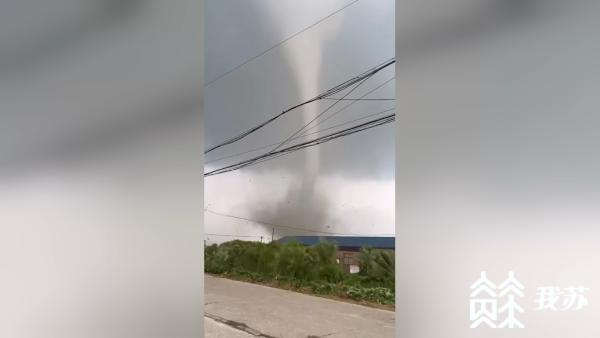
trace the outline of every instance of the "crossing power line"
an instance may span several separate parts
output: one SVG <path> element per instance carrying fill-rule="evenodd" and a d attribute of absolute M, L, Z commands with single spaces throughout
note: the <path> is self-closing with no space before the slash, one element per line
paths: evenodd
<path fill-rule="evenodd" d="M 389 83 L 396 78 L 394 76 L 379 85 L 365 93 L 356 99 L 347 99 L 343 97 L 336 99 L 337 103 L 343 100 L 350 100 L 351 102 L 347 104 L 333 113 L 327 117 L 321 120 L 317 121 L 320 116 L 324 114 L 324 112 L 319 115 L 304 126 L 303 129 L 305 129 L 304 133 L 299 136 L 305 135 L 309 131 L 316 128 L 323 123 L 349 108 L 357 102 L 361 100 L 364 100 L 366 96 L 376 91 Z M 307 127 L 315 121 L 317 122 L 313 126 Z"/>
<path fill-rule="evenodd" d="M 342 101 L 340 100 L 348 96 L 366 82 L 370 77 L 366 77 L 355 85 L 352 89 L 342 96 L 342 98 L 337 100 L 333 103 L 304 125 L 270 151 L 269 153 L 273 153 L 286 144 L 293 138 L 297 135 L 304 130 L 315 121 L 317 120 L 340 102 Z"/>
<path fill-rule="evenodd" d="M 395 101 L 395 99 L 373 98 L 365 98 L 370 94 L 376 91 L 391 82 L 396 77 L 395 75 L 357 98 L 323 98 L 326 100 L 332 100 L 341 101 L 345 100 L 352 101 L 331 114 L 331 115 L 324 119 L 319 121 L 314 125 L 312 127 L 306 128 L 302 134 L 295 136 L 288 140 L 291 141 L 328 130 L 376 115 L 392 110 L 394 108 L 377 113 L 368 115 L 362 118 L 355 119 L 344 123 L 337 124 L 328 128 L 323 128 L 313 132 L 310 131 L 347 109 L 351 106 L 360 101 Z M 225 159 L 236 157 L 281 144 L 283 141 L 275 143 L 271 143 L 271 144 L 230 155 L 224 156 L 204 162 L 206 164 L 221 161 Z"/>
<path fill-rule="evenodd" d="M 395 63 L 395 58 L 392 58 L 370 69 L 327 90 L 312 98 L 302 102 L 284 110 L 280 113 L 261 123 L 243 132 L 216 145 L 210 147 L 204 151 L 204 155 L 222 147 L 236 142 L 259 130 L 286 114 L 307 104 L 330 97 L 364 81 L 384 69 Z"/>
<path fill-rule="evenodd" d="M 273 152 L 269 152 L 259 156 L 211 171 L 204 174 L 204 177 L 216 175 L 240 169 L 260 162 L 282 156 L 286 154 L 333 140 L 342 137 L 389 123 L 393 122 L 395 119 L 395 114 L 391 114 L 378 118 L 335 132 L 307 141 L 296 144 Z"/>
<path fill-rule="evenodd" d="M 290 140 L 295 140 L 305 138 L 305 137 L 319 133 L 353 123 L 358 121 L 367 119 L 371 117 L 379 115 L 395 110 L 395 108 L 390 108 L 385 110 L 374 113 L 358 118 L 348 121 L 315 131 L 297 136 Z M 205 165 L 206 164 L 217 162 L 232 158 L 238 157 L 247 154 L 268 148 L 269 148 L 280 143 L 278 142 L 275 143 L 273 143 L 238 153 L 217 158 L 209 161 L 205 161 Z"/>

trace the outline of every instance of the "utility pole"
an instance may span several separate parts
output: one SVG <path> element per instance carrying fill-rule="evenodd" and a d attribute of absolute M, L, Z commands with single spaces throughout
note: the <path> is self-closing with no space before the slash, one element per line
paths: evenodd
<path fill-rule="evenodd" d="M 273 242 L 274 238 L 274 233 L 275 229 L 273 226 L 272 231 L 272 235 L 271 242 Z"/>
<path fill-rule="evenodd" d="M 260 236 L 260 241 L 262 244 L 263 240 L 263 236 Z"/>

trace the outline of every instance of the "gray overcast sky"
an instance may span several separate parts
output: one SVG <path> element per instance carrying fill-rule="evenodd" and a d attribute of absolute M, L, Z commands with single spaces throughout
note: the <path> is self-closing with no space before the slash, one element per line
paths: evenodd
<path fill-rule="evenodd" d="M 394 1 L 289 1 L 209 1 L 206 6 L 206 43 L 205 142 L 207 146 L 220 142 L 306 99 L 394 56 Z M 370 130 L 235 172 L 207 178 L 205 182 L 205 207 L 214 211 L 279 225 L 302 227 L 342 233 L 394 234 L 394 137 L 393 124 Z M 208 161 L 283 140 L 333 102 L 323 101 L 293 112 L 259 132 L 234 145 L 225 147 L 206 156 Z M 209 233 L 270 235 L 271 229 L 251 222 L 205 213 L 205 231 Z M 310 131 L 325 128 L 394 107 L 394 101 L 370 101 L 357 103 Z M 357 97 L 380 85 L 385 84 L 367 97 L 374 98 L 394 98 L 394 68 L 389 67 L 358 88 L 350 97 Z M 345 9 L 223 77 L 221 75 L 306 27 L 348 5 Z M 216 168 L 246 158 L 237 157 L 228 160 L 207 163 L 206 169 Z M 333 109 L 332 114 L 350 102 L 342 102 Z M 279 235 L 294 234 L 277 228 Z"/>

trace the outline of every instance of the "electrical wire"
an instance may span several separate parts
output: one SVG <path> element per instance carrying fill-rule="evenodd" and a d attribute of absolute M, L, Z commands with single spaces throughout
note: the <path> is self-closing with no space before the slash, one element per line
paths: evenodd
<path fill-rule="evenodd" d="M 257 161 L 264 162 L 262 161 L 282 156 L 290 152 L 317 145 L 331 140 L 378 126 L 384 124 L 392 122 L 394 119 L 394 114 L 392 114 L 379 119 L 378 119 L 331 134 L 326 135 L 322 137 L 298 144 L 289 147 L 276 152 L 272 152 L 244 161 L 209 172 L 204 174 L 205 177 L 232 171 L 240 169 L 257 163 Z"/>
<path fill-rule="evenodd" d="M 363 118 L 356 119 L 345 123 L 338 124 L 334 126 L 327 128 L 321 129 L 315 132 L 308 132 L 324 122 L 328 120 L 344 110 L 348 108 L 358 101 L 368 101 L 366 100 L 380 101 L 384 100 L 389 101 L 395 101 L 395 99 L 374 99 L 364 98 L 368 95 L 379 89 L 394 79 L 396 77 L 392 77 L 381 84 L 370 90 L 357 98 L 336 98 L 337 101 L 346 100 L 353 101 L 352 103 L 348 104 L 342 108 L 335 112 L 330 116 L 323 120 L 318 122 L 317 124 L 309 128 L 302 134 L 289 139 L 289 141 L 295 140 L 301 138 L 324 131 L 329 130 L 334 128 L 345 124 L 363 119 Z M 264 149 L 282 143 L 283 141 L 278 143 L 274 143 L 239 153 L 231 155 L 225 156 L 212 160 L 205 162 L 205 164 L 211 163 L 219 161 L 226 159 L 240 156 L 249 153 Z M 383 112 L 373 114 L 368 115 L 364 118 L 371 116 L 377 115 Z M 394 109 L 389 109 L 384 111 L 384 112 L 389 111 Z"/>
<path fill-rule="evenodd" d="M 395 75 L 384 82 L 372 89 L 362 95 L 357 99 L 353 99 L 351 103 L 349 103 L 343 107 L 322 120 L 317 122 L 315 125 L 307 129 L 305 132 L 307 132 L 319 126 L 320 125 L 348 108 L 353 105 L 360 100 L 364 99 L 365 97 L 366 96 L 376 91 L 381 88 L 395 79 Z M 342 100 L 345 98 L 341 98 L 337 100 Z"/>
<path fill-rule="evenodd" d="M 216 78 L 212 80 L 205 84 L 205 88 L 206 87 L 235 71 L 241 68 L 252 61 L 266 54 L 272 50 L 280 46 L 295 37 L 316 26 L 333 16 L 358 2 L 360 0 L 356 0 L 331 13 L 314 23 L 291 35 L 286 38 L 278 43 L 258 54 L 248 59 L 240 64 L 220 75 Z"/>
<path fill-rule="evenodd" d="M 255 164 L 257 161 L 265 159 L 270 159 L 281 156 L 288 153 L 323 143 L 328 142 L 337 138 L 346 136 L 392 122 L 395 120 L 395 114 L 390 114 L 383 117 L 375 119 L 329 134 L 304 142 L 296 144 L 274 152 L 270 152 L 241 162 L 217 169 L 211 171 L 204 174 L 205 177 L 224 173 L 236 170 Z"/>
<path fill-rule="evenodd" d="M 388 123 L 393 121 L 394 114 L 378 119 L 356 126 L 334 133 L 330 134 L 305 142 L 294 145 L 276 152 L 270 152 L 238 163 L 214 170 L 204 174 L 204 177 L 240 169 L 247 166 L 255 164 L 259 159 L 262 163 L 262 159 L 269 159 L 281 156 L 287 153 L 323 143 L 339 137 L 344 136 L 383 124 Z"/>
<path fill-rule="evenodd" d="M 331 100 L 350 101 L 394 101 L 397 99 L 383 98 L 368 98 L 364 99 L 358 98 L 323 98 L 323 100 Z"/>
<path fill-rule="evenodd" d="M 224 234 L 206 233 L 203 235 L 209 236 L 213 236 L 228 237 L 232 237 L 251 238 L 260 238 L 264 236 L 248 235 L 242 235 Z"/>
<path fill-rule="evenodd" d="M 305 129 L 315 121 L 317 120 L 323 115 L 340 102 L 342 102 L 340 98 L 333 103 L 312 119 L 299 129 L 292 134 L 287 138 L 271 150 L 269 153 L 275 153 L 278 149 L 286 144 L 293 138 Z M 367 81 L 371 77 L 366 77 L 347 93 L 342 97 L 342 99 L 349 95 Z"/>
<path fill-rule="evenodd" d="M 366 119 L 370 117 L 376 116 L 391 111 L 395 110 L 395 108 L 390 108 L 385 110 L 362 117 L 338 124 L 309 133 L 306 133 L 293 138 L 292 140 L 296 140 L 302 138 L 329 130 L 337 128 L 341 126 L 347 125 L 351 123 Z M 273 146 L 279 144 L 279 142 L 269 144 L 242 152 L 226 156 L 221 157 L 211 160 L 204 162 L 207 164 L 221 161 L 227 159 L 236 157 L 268 148 Z"/>
<path fill-rule="evenodd" d="M 218 212 L 205 208 L 204 211 L 220 216 L 225 217 L 257 223 L 269 226 L 276 228 L 280 228 L 297 230 L 301 231 L 317 233 L 334 235 L 343 236 L 364 236 L 362 237 L 371 236 L 395 236 L 395 234 L 368 234 L 346 233 L 340 233 L 315 229 L 300 227 L 281 225 L 260 221 L 238 216 Z"/>
<path fill-rule="evenodd" d="M 356 81 L 352 81 L 352 79 L 346 82 L 353 84 L 346 86 L 342 84 L 343 89 L 340 89 L 340 91 L 345 89 L 357 83 L 352 89 L 341 97 L 337 99 L 334 103 L 329 106 L 294 133 L 271 151 L 274 152 L 281 147 L 287 143 L 295 136 L 317 120 L 345 98 L 362 85 L 369 79 L 379 71 L 392 64 L 393 64 L 393 59 L 391 59 L 379 65 L 372 71 L 361 74 L 361 76 L 356 77 Z M 367 95 L 378 89 L 393 79 L 392 78 L 361 96 L 360 98 L 364 98 Z M 333 114 L 335 115 L 357 102 L 355 100 Z M 321 124 L 318 121 L 316 125 Z"/>
<path fill-rule="evenodd" d="M 284 115 L 307 104 L 332 96 L 364 80 L 369 78 L 389 66 L 395 63 L 395 59 L 391 58 L 380 64 L 342 83 L 337 85 L 330 89 L 310 99 L 295 105 L 287 109 L 265 121 L 245 131 L 205 150 L 203 154 L 207 154 L 210 152 L 222 147 L 236 142 L 259 130 Z"/>

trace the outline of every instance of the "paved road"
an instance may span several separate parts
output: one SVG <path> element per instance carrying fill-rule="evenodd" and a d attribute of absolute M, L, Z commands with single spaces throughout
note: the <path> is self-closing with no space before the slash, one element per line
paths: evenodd
<path fill-rule="evenodd" d="M 284 290 L 205 275 L 205 338 L 223 337 L 310 338 L 324 337 L 333 338 L 347 337 L 352 338 L 374 338 L 381 337 L 394 338 L 394 312 L 370 308 L 358 305 L 326 299 Z"/>
<path fill-rule="evenodd" d="M 204 319 L 204 337 L 209 338 L 249 338 L 256 337 L 251 334 L 246 332 L 219 322 L 210 318 L 206 317 Z"/>

